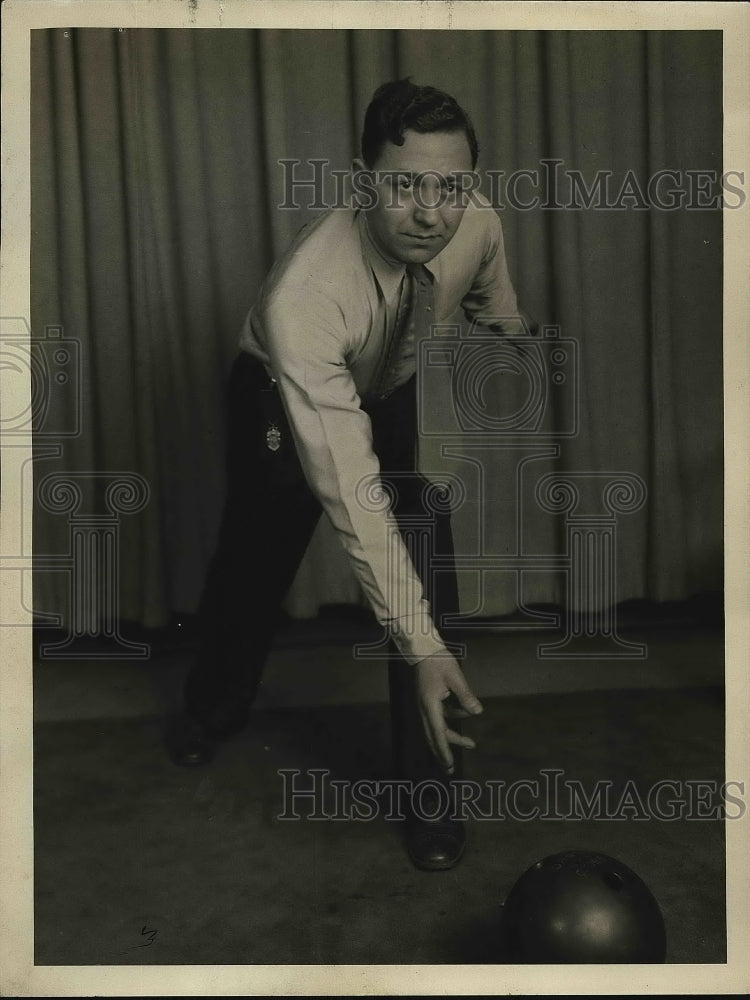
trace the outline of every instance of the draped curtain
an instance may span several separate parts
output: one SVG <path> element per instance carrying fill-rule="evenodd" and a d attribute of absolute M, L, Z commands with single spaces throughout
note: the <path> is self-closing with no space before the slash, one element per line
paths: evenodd
<path fill-rule="evenodd" d="M 385 80 L 407 75 L 447 90 L 471 113 L 480 140 L 480 170 L 538 170 L 541 162 L 555 160 L 589 179 L 609 170 L 618 188 L 629 170 L 643 183 L 659 170 L 722 172 L 721 32 L 70 29 L 32 32 L 32 331 L 38 340 L 57 327 L 79 344 L 80 372 L 49 404 L 60 420 L 80 400 L 79 434 L 62 439 L 58 454 L 37 452 L 36 483 L 54 471 L 76 474 L 90 512 L 102 509 L 101 473 L 135 473 L 148 487 L 148 503 L 120 519 L 119 614 L 123 619 L 155 627 L 195 610 L 217 531 L 224 489 L 224 386 L 242 322 L 269 267 L 302 224 L 317 215 L 309 188 L 295 190 L 300 209 L 283 208 L 291 159 L 298 179 L 312 177 L 311 159 L 326 159 L 333 170 L 345 170 L 357 154 L 362 115 L 374 89 Z M 435 438 L 423 442 L 420 459 L 426 471 L 451 471 L 465 478 L 469 496 L 454 518 L 459 548 L 474 546 L 479 515 L 490 551 L 511 553 L 521 530 L 526 553 L 560 554 L 566 545 L 560 517 L 542 510 L 529 492 L 544 472 L 633 473 L 646 484 L 646 503 L 617 523 L 617 598 L 678 599 L 722 586 L 722 237 L 720 208 L 664 210 L 637 204 L 638 197 L 610 210 L 500 206 L 511 273 L 524 309 L 578 344 L 578 431 L 531 461 L 533 476 L 519 479 L 519 450 L 501 447 L 483 454 L 482 514 L 473 464 L 443 455 Z M 314 615 L 322 604 L 363 600 L 338 542 L 323 520 L 286 602 L 292 615 Z M 472 572 L 461 575 L 462 608 L 487 615 L 508 614 L 521 602 L 564 602 L 562 575 L 549 569 L 488 574 L 481 598 Z M 68 546 L 68 519 L 38 503 L 34 523 L 35 553 L 55 556 Z M 35 580 L 35 611 L 65 615 L 70 598 L 64 573 L 39 571 Z M 503 384 L 509 400 L 524 390 L 510 371 Z M 437 421 L 445 401 L 428 400 Z"/>

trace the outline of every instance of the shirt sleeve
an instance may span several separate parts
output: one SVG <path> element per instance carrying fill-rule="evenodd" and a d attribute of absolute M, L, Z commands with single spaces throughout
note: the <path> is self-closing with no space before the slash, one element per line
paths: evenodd
<path fill-rule="evenodd" d="M 477 216 L 481 221 L 482 231 L 476 237 L 481 243 L 483 249 L 481 262 L 468 292 L 460 303 L 467 318 L 495 331 L 508 334 L 521 334 L 527 332 L 524 319 L 519 312 L 516 295 L 508 269 L 505 253 L 503 233 L 500 219 L 490 207 L 486 206 Z"/>
<path fill-rule="evenodd" d="M 304 287 L 275 294 L 263 306 L 260 317 L 271 367 L 276 378 L 306 479 L 324 508 L 344 546 L 357 577 L 381 625 L 387 630 L 405 659 L 411 664 L 446 649 L 432 620 L 420 580 L 380 490 L 380 465 L 373 449 L 370 418 L 361 408 L 355 384 L 346 362 L 347 340 L 346 324 L 338 304 L 318 290 Z"/>

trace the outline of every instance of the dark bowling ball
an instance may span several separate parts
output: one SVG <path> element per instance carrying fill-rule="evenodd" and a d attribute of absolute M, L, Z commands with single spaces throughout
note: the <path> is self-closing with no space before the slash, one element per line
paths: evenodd
<path fill-rule="evenodd" d="M 644 882 L 619 860 L 595 852 L 571 850 L 544 858 L 536 863 L 519 878 L 506 899 L 502 915 L 503 946 L 509 962 L 520 964 L 637 963 L 664 963 L 666 954 L 666 936 L 663 918 L 657 902 Z"/>

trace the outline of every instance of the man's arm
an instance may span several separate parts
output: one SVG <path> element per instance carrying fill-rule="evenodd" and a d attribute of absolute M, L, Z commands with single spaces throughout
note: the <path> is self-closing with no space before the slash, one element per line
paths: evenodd
<path fill-rule="evenodd" d="M 461 305 L 467 319 L 476 321 L 486 328 L 498 333 L 519 335 L 536 333 L 536 324 L 531 318 L 519 310 L 516 295 L 507 265 L 501 220 L 487 204 L 481 212 L 483 252 L 481 262 L 468 293 L 464 296 Z"/>
<path fill-rule="evenodd" d="M 454 657 L 447 650 L 434 625 L 421 582 L 386 504 L 362 503 L 362 491 L 380 484 L 380 465 L 373 450 L 370 419 L 361 408 L 354 381 L 346 362 L 347 332 L 337 303 L 318 291 L 301 289 L 292 294 L 274 296 L 266 305 L 262 319 L 266 337 L 266 347 L 290 423 L 306 478 L 321 502 L 344 545 L 355 572 L 380 623 L 388 630 L 404 659 L 416 666 L 422 719 L 430 746 L 447 769 L 452 769 L 450 742 L 470 748 L 472 741 L 453 732 L 445 722 L 442 701 L 454 692 L 465 714 L 476 714 L 482 707 L 471 692 Z"/>
<path fill-rule="evenodd" d="M 263 317 L 269 357 L 289 419 L 302 466 L 310 486 L 320 500 L 346 550 L 356 574 L 379 622 L 388 630 L 405 659 L 412 664 L 445 648 L 431 620 L 429 605 L 424 598 L 422 585 L 385 502 L 377 503 L 381 467 L 373 450 L 370 418 L 361 408 L 355 384 L 346 362 L 347 332 L 337 304 L 317 291 L 301 290 L 271 299 Z"/>

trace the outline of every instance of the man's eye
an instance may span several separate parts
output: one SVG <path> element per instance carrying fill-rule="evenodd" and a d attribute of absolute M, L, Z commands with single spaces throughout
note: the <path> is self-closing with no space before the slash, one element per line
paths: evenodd
<path fill-rule="evenodd" d="M 412 186 L 412 179 L 403 177 L 399 179 L 399 188 L 402 190 L 410 190 Z"/>

